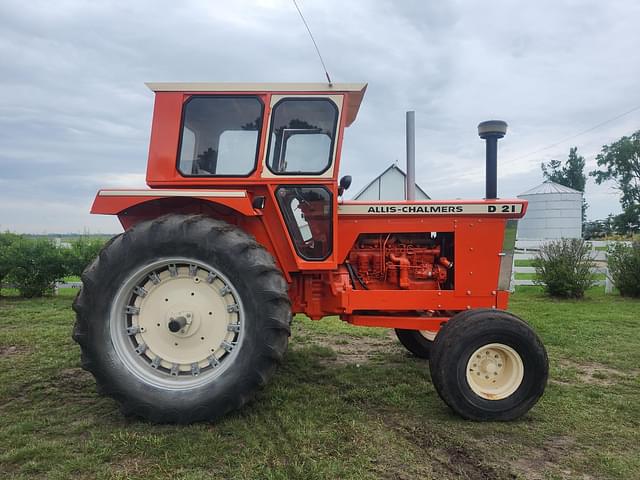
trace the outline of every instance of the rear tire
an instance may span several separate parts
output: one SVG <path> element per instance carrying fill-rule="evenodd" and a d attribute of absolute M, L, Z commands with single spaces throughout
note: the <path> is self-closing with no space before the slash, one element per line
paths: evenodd
<path fill-rule="evenodd" d="M 524 321 L 507 312 L 489 309 L 460 312 L 441 328 L 433 344 L 431 360 L 429 365 L 434 386 L 439 395 L 449 407 L 464 418 L 477 421 L 505 421 L 517 419 L 531 409 L 543 394 L 548 376 L 548 358 L 542 343 L 535 333 Z"/>
<path fill-rule="evenodd" d="M 224 222 L 197 215 L 168 215 L 157 219 L 140 223 L 112 240 L 82 275 L 83 286 L 74 303 L 77 316 L 73 337 L 81 346 L 83 367 L 94 375 L 100 392 L 116 399 L 126 415 L 138 416 L 157 423 L 186 423 L 216 419 L 246 404 L 261 386 L 267 383 L 286 350 L 290 331 L 291 312 L 286 283 L 268 252 L 253 239 L 239 229 Z"/>
<path fill-rule="evenodd" d="M 420 358 L 427 359 L 430 357 L 431 348 L 433 344 L 433 340 L 436 336 L 437 332 L 414 330 L 395 329 L 395 332 L 398 339 L 405 348 L 414 355 Z"/>

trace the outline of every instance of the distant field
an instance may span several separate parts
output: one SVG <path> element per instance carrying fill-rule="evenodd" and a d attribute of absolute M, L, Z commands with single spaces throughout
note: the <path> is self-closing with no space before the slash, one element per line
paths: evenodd
<path fill-rule="evenodd" d="M 35 238 L 48 238 L 52 239 L 59 238 L 64 241 L 68 241 L 69 242 L 77 240 L 81 238 L 88 239 L 95 239 L 108 240 L 118 234 L 89 234 L 91 233 L 83 234 L 57 234 L 54 233 L 50 234 L 24 234 L 25 236 Z"/>
<path fill-rule="evenodd" d="M 544 340 L 550 354 L 551 376 L 545 396 L 524 419 L 509 423 L 471 423 L 458 418 L 440 401 L 432 386 L 426 362 L 410 357 L 389 330 L 351 327 L 334 318 L 316 322 L 296 317 L 289 353 L 273 382 L 246 408 L 214 425 L 158 426 L 123 418 L 112 400 L 97 396 L 93 378 L 79 368 L 79 348 L 69 339 L 74 316 L 70 308 L 74 291 L 63 290 L 60 296 L 26 301 L 13 297 L 0 299 L 0 478 L 33 479 L 105 478 L 123 479 L 361 479 L 398 478 L 443 479 L 640 478 L 640 302 L 592 290 L 585 301 L 557 301 L 544 298 L 537 287 L 520 288 L 512 298 L 511 310 L 529 320 Z"/>

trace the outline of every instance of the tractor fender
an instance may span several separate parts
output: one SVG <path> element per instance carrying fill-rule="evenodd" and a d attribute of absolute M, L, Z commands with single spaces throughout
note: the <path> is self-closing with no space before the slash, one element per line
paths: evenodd
<path fill-rule="evenodd" d="M 181 214 L 186 215 L 199 214 L 234 225 L 255 238 L 272 254 L 287 282 L 291 282 L 289 271 L 281 262 L 283 252 L 277 253 L 278 246 L 274 245 L 264 223 L 265 218 L 261 206 L 253 208 L 253 200 L 261 198 L 241 189 L 138 189 L 140 190 L 124 189 L 120 190 L 99 190 L 91 209 L 92 214 L 117 215 L 122 227 L 126 230 L 141 222 L 147 221 L 168 214 Z M 263 201 L 258 204 L 263 205 Z"/>
<path fill-rule="evenodd" d="M 100 190 L 97 194 L 91 209 L 91 214 L 117 215 L 122 216 L 126 211 L 138 206 L 159 200 L 168 199 L 180 199 L 185 200 L 190 198 L 199 201 L 207 202 L 213 205 L 220 205 L 236 211 L 245 216 L 261 216 L 261 211 L 254 209 L 247 190 L 238 189 L 231 190 L 219 189 L 111 189 L 109 190 Z"/>

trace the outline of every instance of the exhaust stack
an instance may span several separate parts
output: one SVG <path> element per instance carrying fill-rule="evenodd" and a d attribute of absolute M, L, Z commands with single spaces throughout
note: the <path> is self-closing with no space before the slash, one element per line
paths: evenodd
<path fill-rule="evenodd" d="M 415 111 L 406 111 L 406 161 L 406 184 L 405 188 L 406 194 L 406 200 L 415 200 Z"/>
<path fill-rule="evenodd" d="M 503 138 L 507 131 L 507 123 L 500 120 L 491 120 L 482 122 L 478 126 L 478 133 L 481 139 L 486 140 L 486 199 L 497 199 L 497 143 L 498 139 Z"/>

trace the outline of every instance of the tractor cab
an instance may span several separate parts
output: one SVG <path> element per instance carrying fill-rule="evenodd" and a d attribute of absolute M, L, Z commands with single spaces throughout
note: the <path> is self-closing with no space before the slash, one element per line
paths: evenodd
<path fill-rule="evenodd" d="M 205 188 L 215 187 L 215 202 L 190 202 L 191 209 L 197 205 L 232 223 L 246 223 L 248 216 L 262 216 L 264 221 L 278 223 L 278 231 L 284 226 L 291 249 L 278 257 L 292 268 L 303 268 L 310 262 L 320 269 L 335 268 L 337 264 L 334 254 L 337 234 L 336 230 L 338 197 L 347 186 L 344 180 L 339 188 L 337 179 L 344 128 L 354 123 L 367 84 L 285 84 L 149 83 L 148 87 L 155 93 L 155 100 L 146 179 L 151 190 L 136 193 L 141 196 L 157 196 L 155 203 L 132 202 L 113 206 L 119 191 L 100 191 L 92 212 L 118 214 L 125 228 L 150 215 L 149 208 L 174 209 L 186 203 L 185 197 L 202 198 Z"/>
<path fill-rule="evenodd" d="M 268 183 L 272 184 L 308 182 L 335 183 L 338 167 L 343 129 L 354 122 L 367 84 L 204 84 L 148 83 L 148 87 L 156 94 L 147 176 L 147 182 L 150 187 L 228 185 L 235 183 Z"/>

